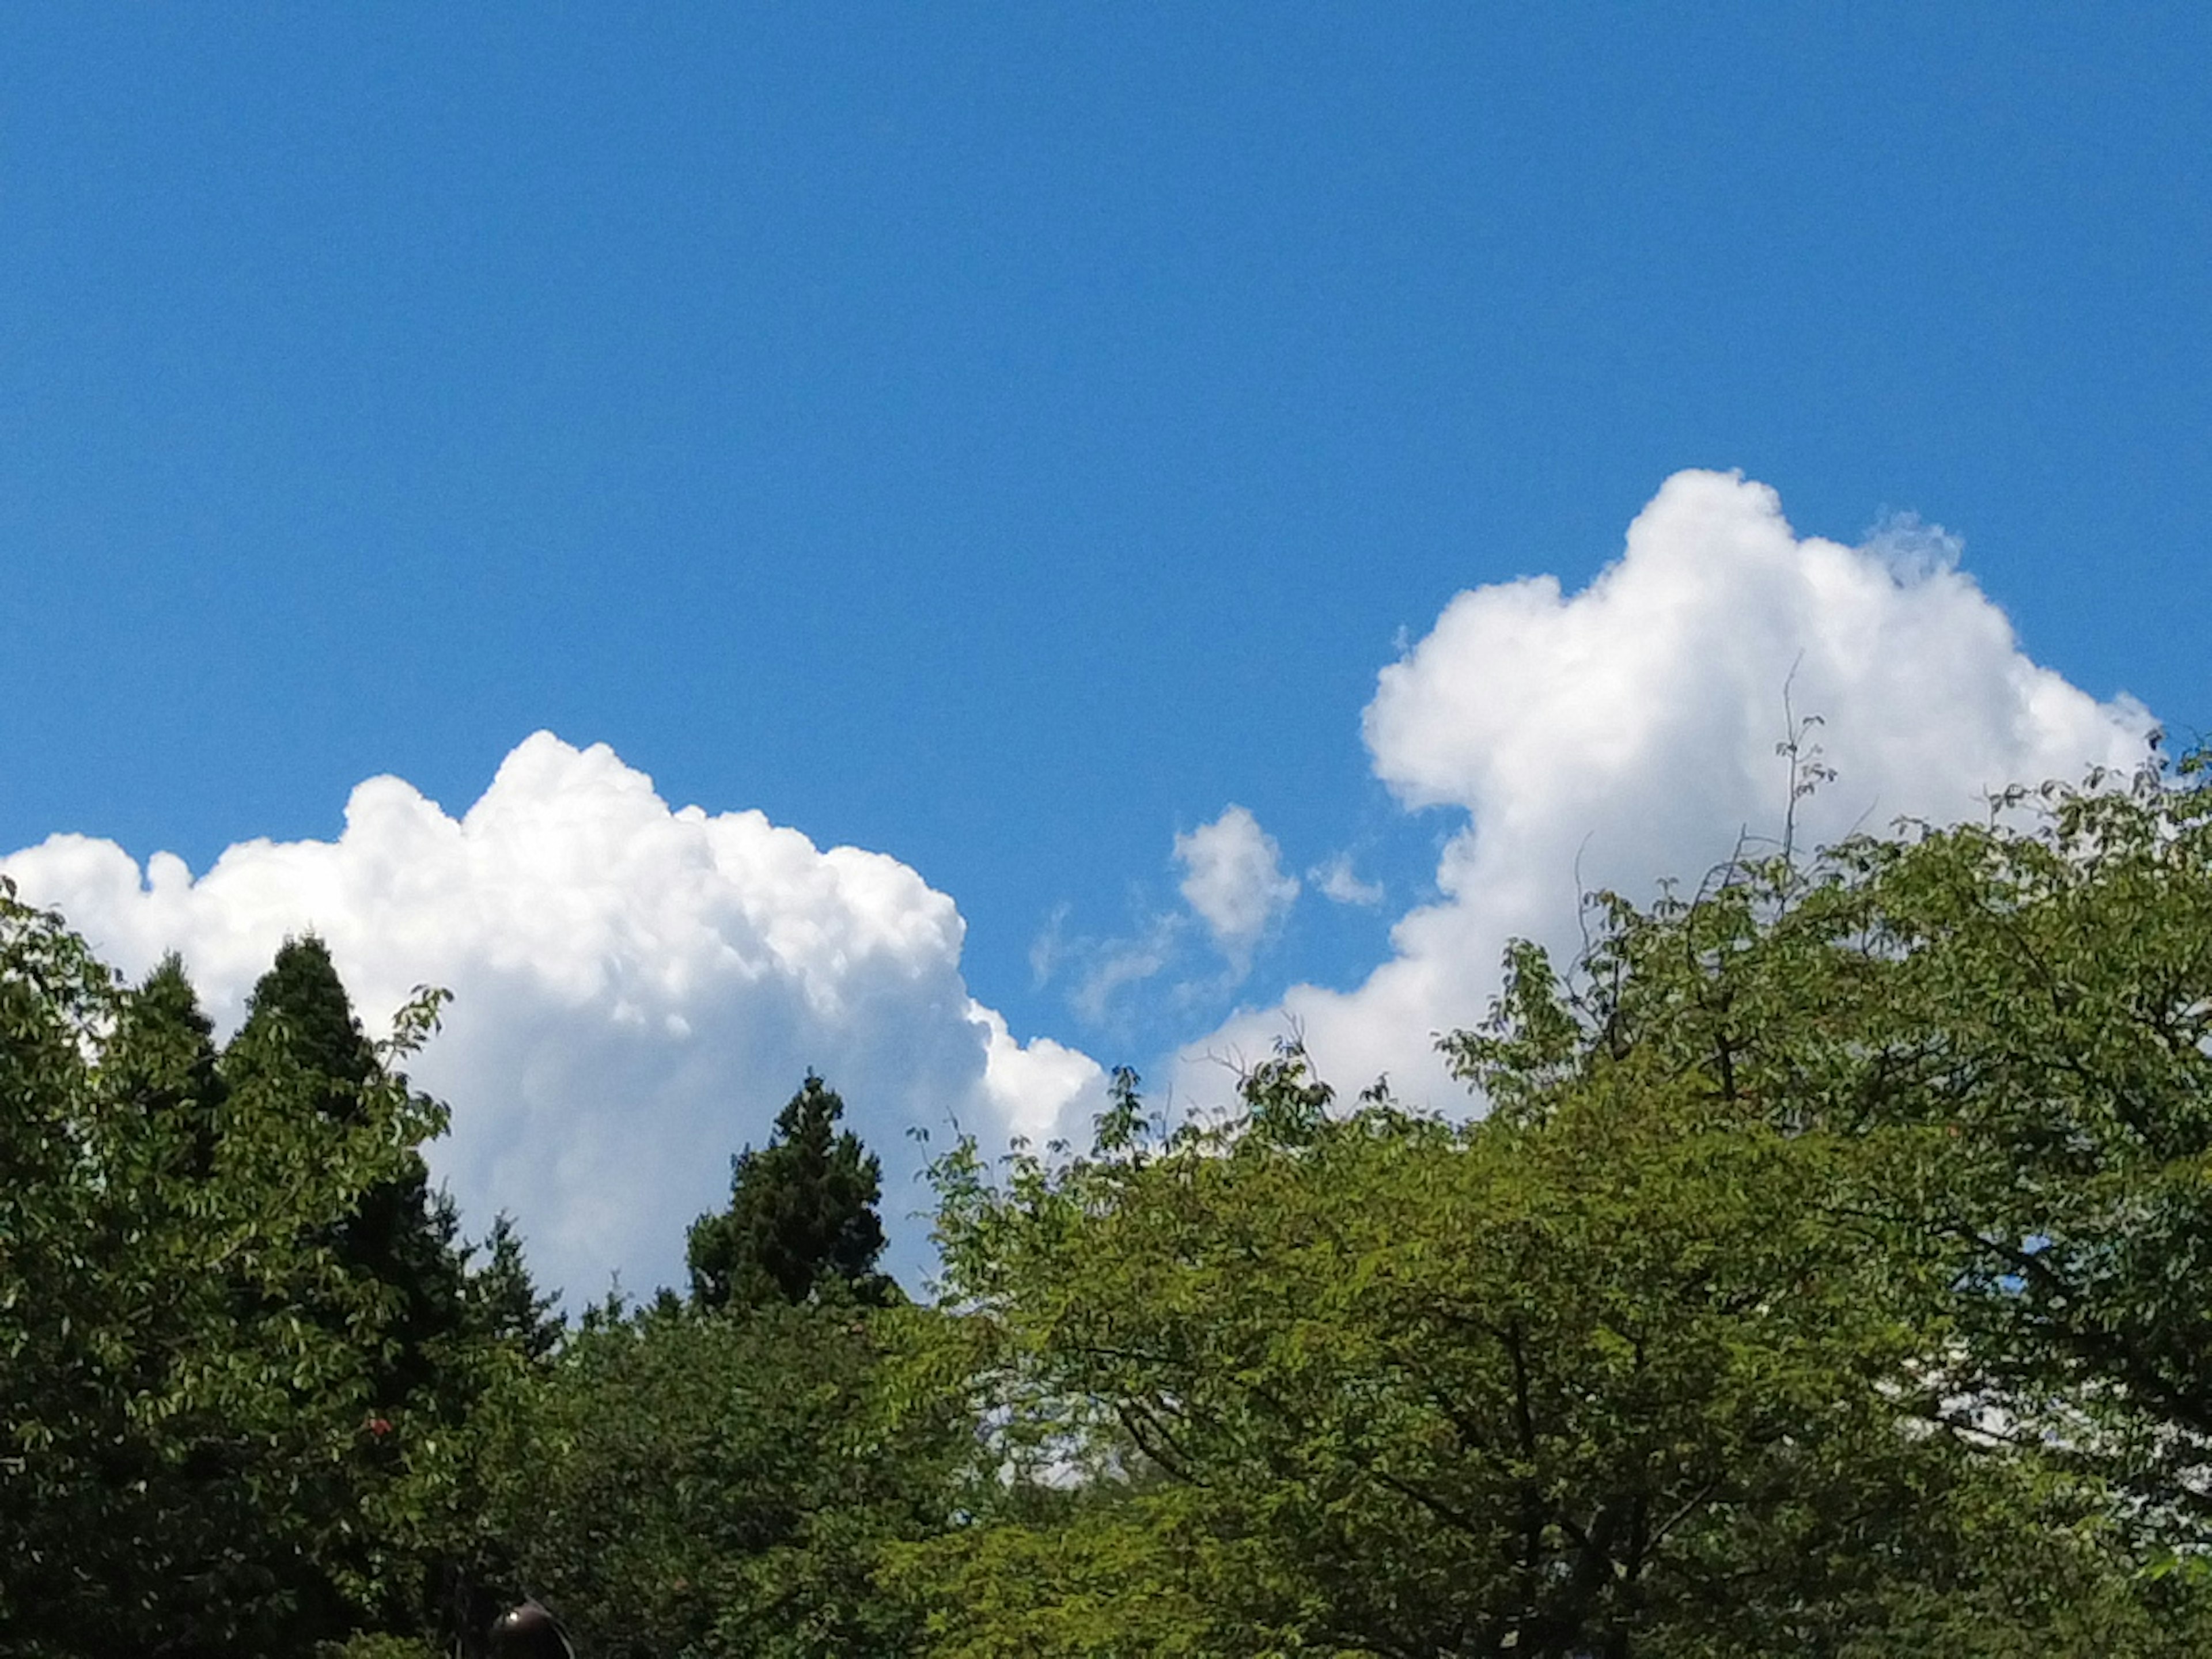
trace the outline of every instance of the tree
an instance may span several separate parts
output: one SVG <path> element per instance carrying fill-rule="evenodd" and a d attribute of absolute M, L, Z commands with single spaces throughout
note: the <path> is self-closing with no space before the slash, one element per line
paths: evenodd
<path fill-rule="evenodd" d="M 2212 1639 L 2212 1321 L 2201 1291 L 2212 1237 L 2212 798 L 2192 768 L 2004 798 L 1989 823 L 1857 839 L 1816 857 L 1732 860 L 1694 894 L 1640 908 L 1600 895 L 1595 945 L 1566 975 L 1521 945 L 1491 1018 L 1443 1045 L 1490 1109 L 1464 1127 L 1409 1116 L 1377 1091 L 1341 1112 L 1294 1049 L 1253 1073 L 1233 1116 L 1171 1127 L 1148 1119 L 1126 1078 L 1087 1158 L 1014 1158 L 996 1175 L 966 1143 L 939 1164 L 941 1240 L 998 1446 L 1055 1466 L 1080 1494 L 1058 1521 L 993 1515 L 901 1558 L 939 1652 L 1628 1655 L 2201 1652 Z"/>
<path fill-rule="evenodd" d="M 364 1344 L 369 1382 L 364 1414 L 384 1427 L 357 1449 L 346 1470 L 355 1486 L 350 1504 L 374 1523 L 337 1523 L 322 1561 L 335 1597 L 379 1628 L 410 1632 L 434 1620 L 442 1582 L 449 1575 L 418 1522 L 439 1509 L 418 1466 L 422 1448 L 440 1447 L 447 1462 L 483 1382 L 456 1214 L 443 1193 L 432 1193 L 422 1157 L 411 1143 L 400 1149 L 383 1177 L 362 1190 L 313 1243 L 328 1251 L 337 1274 L 299 1297 L 294 1310 L 359 1342 L 364 1335 L 356 1310 L 364 1301 L 377 1309 L 374 1340 Z M 323 941 L 311 935 L 286 940 L 250 995 L 246 1020 L 222 1054 L 222 1073 L 234 1095 L 280 1098 L 305 1133 L 329 1136 L 359 1127 L 380 1091 L 407 1090 L 405 1078 L 390 1073 L 363 1030 Z"/>
<path fill-rule="evenodd" d="M 1513 1095 L 1515 1075 L 1590 1076 L 1635 1054 L 1771 1127 L 1836 1137 L 1913 1136 L 1916 1162 L 1862 1197 L 1865 1215 L 1944 1257 L 1949 1346 L 1937 1358 L 1956 1413 L 2063 1449 L 2069 1461 L 2131 1491 L 2136 1525 L 2193 1553 L 2212 1547 L 2212 1314 L 2199 1290 L 2212 1264 L 2212 796 L 2198 759 L 2174 769 L 2008 793 L 1984 823 L 1851 840 L 1801 868 L 1781 860 L 1731 866 L 1697 896 L 1641 910 L 1613 902 L 1593 958 L 1565 981 L 1529 957 L 1507 1018 L 1449 1045 L 1471 1079 Z"/>
<path fill-rule="evenodd" d="M 323 1079 L 325 1086 L 315 1103 L 324 1115 L 340 1120 L 357 1115 L 361 1108 L 356 1092 L 376 1074 L 378 1062 L 323 940 L 313 934 L 287 938 L 250 994 L 241 1036 L 250 1039 L 275 1040 L 290 1067 Z"/>
<path fill-rule="evenodd" d="M 470 1271 L 467 1292 L 478 1335 L 486 1340 L 516 1347 L 528 1360 L 539 1361 L 549 1358 L 562 1340 L 565 1324 L 558 1313 L 558 1293 L 540 1294 L 527 1266 L 521 1240 L 509 1215 L 500 1214 L 481 1245 L 485 1261 Z"/>
<path fill-rule="evenodd" d="M 509 1401 L 487 1461 L 499 1473 L 490 1512 L 513 1551 L 518 1582 L 558 1609 L 583 1651 L 606 1659 L 647 1659 L 678 1652 L 712 1659 L 828 1659 L 912 1651 L 905 1607 L 871 1582 L 884 1543 L 921 1536 L 944 1524 L 948 1473 L 968 1443 L 967 1424 L 943 1404 L 895 1411 L 878 1384 L 887 1322 L 927 1321 L 924 1310 L 775 1301 L 734 1316 L 685 1307 L 609 1308 L 571 1336 L 548 1372 Z"/>
<path fill-rule="evenodd" d="M 1206 1623 L 1191 1651 L 1553 1655 L 1833 1650 L 1847 1632 L 1878 1626 L 1911 1583 L 1949 1594 L 1978 1581 L 1995 1513 L 2018 1522 L 2032 1498 L 2054 1523 L 2031 1531 L 2054 1554 L 2087 1509 L 2069 1493 L 1994 1479 L 1936 1420 L 1915 1370 L 1937 1331 L 1935 1265 L 1832 1200 L 1873 1181 L 1892 1150 L 1760 1130 L 1650 1073 L 1606 1076 L 1559 1097 L 1541 1122 L 1503 1117 L 1463 1127 L 1419 1119 L 1375 1097 L 1340 1117 L 1294 1051 L 1254 1073 L 1236 1120 L 1153 1135 L 1109 1115 L 1097 1153 L 1058 1168 L 1018 1157 L 1004 1184 L 959 1155 L 945 1168 L 946 1261 L 956 1291 L 994 1334 L 1000 1420 L 1087 1454 L 1101 1480 L 1137 1477 L 1118 1528 L 1145 1515 L 1169 1557 L 1130 1585 L 1179 1577 Z M 1103 1653 L 1125 1608 L 1109 1599 L 1091 1634 Z M 948 1650 L 992 1652 L 988 1617 Z"/>
<path fill-rule="evenodd" d="M 123 989 L 54 915 L 26 908 L 0 883 L 0 1650 L 28 1654 L 295 1655 L 344 1630 L 349 1617 L 329 1564 L 360 1520 L 356 1470 L 369 1432 L 370 1358 L 380 1344 L 384 1304 L 340 1269 L 329 1240 L 364 1192 L 392 1177 L 438 1121 L 437 1108 L 379 1073 L 360 1087 L 345 1122 L 321 1120 L 291 1078 L 264 1072 L 243 1086 L 210 1063 L 207 1026 L 173 963 L 134 991 Z M 434 1012 L 426 1002 L 403 1012 L 393 1054 L 420 1042 Z M 331 1316 L 301 1320 L 310 1302 Z"/>
<path fill-rule="evenodd" d="M 160 1117 L 176 1134 L 179 1172 L 204 1179 L 213 1170 L 227 1087 L 220 1072 L 212 1024 L 204 1013 L 179 956 L 167 954 L 134 994 L 125 999 L 116 1015 L 115 1028 L 101 1054 L 102 1090 L 128 1109 Z"/>
<path fill-rule="evenodd" d="M 875 1206 L 880 1197 L 880 1164 L 852 1132 L 836 1129 L 844 1103 L 811 1073 L 781 1112 L 768 1145 L 757 1151 L 749 1146 L 732 1158 L 732 1200 L 727 1210 L 699 1217 L 689 1231 L 687 1254 L 695 1305 L 709 1310 L 801 1303 L 830 1290 L 869 1304 L 896 1299 L 896 1284 L 874 1268 L 885 1239 Z"/>
<path fill-rule="evenodd" d="M 386 1411 L 423 1402 L 437 1388 L 443 1351 L 463 1335 L 467 1323 L 457 1219 L 448 1200 L 429 1190 L 427 1166 L 410 1147 L 393 1175 L 362 1194 L 355 1211 L 337 1222 L 331 1242 L 337 1255 L 360 1279 L 391 1299 L 386 1340 L 378 1366 L 374 1404 Z M 315 1115 L 336 1126 L 359 1121 L 365 1090 L 384 1079 L 375 1049 L 367 1038 L 323 941 L 310 935 L 286 940 L 250 996 L 246 1020 L 225 1057 L 227 1072 L 243 1087 L 270 1079 L 285 1080 L 310 1101 Z"/>

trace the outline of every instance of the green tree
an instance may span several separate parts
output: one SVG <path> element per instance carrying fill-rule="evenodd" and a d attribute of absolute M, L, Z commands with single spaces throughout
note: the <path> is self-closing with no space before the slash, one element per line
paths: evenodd
<path fill-rule="evenodd" d="M 687 1254 L 694 1304 L 706 1310 L 800 1303 L 829 1290 L 867 1304 L 896 1299 L 896 1285 L 875 1269 L 885 1240 L 875 1206 L 880 1197 L 880 1164 L 854 1133 L 836 1128 L 844 1108 L 841 1097 L 811 1073 L 779 1115 L 773 1136 L 763 1149 L 747 1147 L 732 1158 L 732 1196 L 727 1210 L 701 1216 L 689 1230 Z"/>
<path fill-rule="evenodd" d="M 203 1179 L 212 1171 L 227 1087 L 219 1069 L 212 1024 L 202 1011 L 179 957 L 170 952 L 118 1008 L 112 1033 L 103 1049 L 100 1069 L 103 1091 L 126 1109 L 161 1116 L 175 1133 L 179 1172 Z"/>
<path fill-rule="evenodd" d="M 2199 1652 L 2211 1637 L 2198 1558 L 2209 1324 L 2196 1270 L 2211 1265 L 2212 803 L 2188 781 L 2148 778 L 2043 794 L 2039 817 L 1853 842 L 1814 861 L 1740 862 L 1647 910 L 1602 897 L 1596 945 L 1568 977 L 1521 945 L 1492 1018 L 1444 1046 L 1492 1109 L 1462 1127 L 1410 1117 L 1378 1093 L 1341 1113 L 1294 1050 L 1253 1074 L 1236 1116 L 1174 1128 L 1148 1121 L 1126 1078 L 1088 1158 L 1017 1158 L 997 1176 L 964 1145 L 939 1165 L 948 1284 L 970 1326 L 990 1423 L 1011 1467 L 1040 1459 L 1082 1486 L 1066 1548 L 1032 1517 L 992 1518 L 902 1557 L 940 1652 L 1640 1655 Z"/>
<path fill-rule="evenodd" d="M 459 1433 L 483 1386 L 456 1214 L 443 1193 L 432 1193 L 422 1155 L 410 1144 L 315 1243 L 328 1249 L 342 1279 L 303 1296 L 295 1308 L 333 1331 L 361 1338 L 356 1310 L 365 1301 L 377 1307 L 376 1339 L 368 1346 L 370 1417 L 385 1426 L 351 1461 L 356 1505 L 374 1523 L 339 1528 L 325 1565 L 343 1597 L 378 1626 L 408 1632 L 431 1621 L 448 1572 L 422 1530 L 438 1484 L 416 1467 L 425 1449 L 438 1447 L 441 1462 L 454 1457 Z M 222 1055 L 222 1072 L 234 1092 L 270 1091 L 285 1100 L 309 1132 L 332 1133 L 358 1126 L 380 1090 L 406 1090 L 405 1078 L 389 1073 L 362 1029 L 324 943 L 312 935 L 286 940 L 250 995 L 246 1019 Z"/>
<path fill-rule="evenodd" d="M 286 939 L 250 994 L 241 1036 L 277 1038 L 289 1066 L 325 1080 L 316 1104 L 324 1115 L 341 1120 L 357 1115 L 361 1109 L 357 1091 L 377 1073 L 377 1059 L 322 939 L 313 934 Z"/>
<path fill-rule="evenodd" d="M 1730 868 L 1698 896 L 1642 910 L 1608 901 L 1609 923 L 1583 970 L 1562 981 L 1531 956 L 1507 1018 L 1449 1044 L 1469 1078 L 1514 1100 L 1517 1077 L 1592 1075 L 1633 1054 L 1768 1125 L 1838 1137 L 1914 1136 L 1917 1160 L 1863 1196 L 1863 1214 L 1946 1259 L 1948 1346 L 1931 1360 L 1959 1416 L 2005 1423 L 2131 1492 L 2135 1523 L 2191 1552 L 2212 1547 L 2212 1509 L 2202 1474 L 2212 1462 L 2212 1313 L 2200 1291 L 2212 1258 L 2212 821 L 2201 764 L 2007 795 L 1985 823 L 1851 840 L 1801 868 L 1781 860 Z"/>
<path fill-rule="evenodd" d="M 547 1358 L 561 1341 L 565 1327 L 558 1311 L 558 1293 L 540 1293 L 526 1264 L 522 1240 L 508 1214 L 499 1214 L 482 1243 L 483 1264 L 471 1267 L 467 1295 L 478 1334 L 488 1340 L 513 1346 L 532 1362 Z"/>
<path fill-rule="evenodd" d="M 372 1489 L 373 1504 L 363 1511 L 379 1546 L 386 1595 L 376 1622 L 385 1633 L 416 1638 L 427 1652 L 480 1656 L 490 1622 L 532 1587 L 520 1564 L 520 1549 L 503 1522 L 499 1496 L 510 1485 L 516 1418 L 549 1383 L 566 1330 L 554 1297 L 538 1292 L 511 1220 L 502 1214 L 481 1244 L 465 1250 L 462 1335 L 443 1344 L 436 1412 L 416 1411 L 391 1437 L 400 1458 L 392 1479 Z"/>
<path fill-rule="evenodd" d="M 1760 1133 L 1653 1075 L 1612 1077 L 1560 1102 L 1541 1124 L 1501 1118 L 1462 1128 L 1413 1117 L 1375 1097 L 1338 1116 L 1295 1051 L 1254 1073 L 1235 1121 L 1148 1135 L 1126 1094 L 1092 1157 L 1057 1168 L 1018 1157 L 1001 1185 L 962 1152 L 945 1166 L 946 1262 L 955 1291 L 994 1332 L 1001 1419 L 1091 1461 L 1103 1480 L 1135 1474 L 1138 1510 L 1156 1522 L 1205 1622 L 1190 1650 L 1565 1655 L 1719 1650 L 1819 1650 L 1879 1616 L 1899 1559 L 1926 1578 L 1968 1573 L 1979 1494 L 1972 1462 L 1929 1424 L 1914 1374 L 1936 1286 L 1889 1239 L 1826 1201 L 1873 1152 L 1811 1137 Z M 1107 1638 L 1127 1610 L 1109 1597 L 1088 1641 L 1072 1632 L 1062 1651 L 1128 1651 Z M 992 1652 L 988 1616 L 947 1650 Z"/>
<path fill-rule="evenodd" d="M 437 1108 L 380 1074 L 360 1089 L 346 1122 L 321 1121 L 291 1080 L 264 1074 L 243 1087 L 209 1064 L 207 1027 L 173 963 L 129 992 L 52 915 L 24 907 L 0 885 L 0 1651 L 24 1654 L 296 1654 L 343 1630 L 349 1618 L 329 1563 L 361 1519 L 354 1472 L 370 1431 L 372 1355 L 381 1343 L 382 1299 L 360 1293 L 328 1246 L 333 1228 L 440 1122 Z M 394 1054 L 422 1039 L 434 1010 L 421 1003 L 403 1014 Z M 304 1321 L 297 1310 L 313 1303 L 333 1316 Z"/>
<path fill-rule="evenodd" d="M 434 1392 L 447 1352 L 465 1332 L 463 1261 L 455 1213 L 446 1197 L 429 1189 L 427 1165 L 410 1146 L 392 1176 L 363 1193 L 355 1211 L 337 1223 L 331 1243 L 338 1258 L 392 1304 L 377 1371 L 375 1404 L 390 1409 L 419 1402 Z M 316 1116 L 335 1125 L 359 1121 L 366 1089 L 383 1080 L 381 1067 L 323 942 L 311 935 L 287 940 L 251 994 L 245 1022 L 225 1056 L 226 1070 L 236 1082 L 279 1079 L 309 1102 Z"/>
<path fill-rule="evenodd" d="M 549 1373 L 514 1397 L 488 1461 L 500 1474 L 491 1512 L 514 1552 L 516 1581 L 557 1607 L 584 1651 L 599 1659 L 646 1659 L 678 1653 L 708 1659 L 840 1659 L 914 1650 L 904 1605 L 873 1588 L 874 1568 L 887 1540 L 917 1538 L 945 1523 L 948 1474 L 968 1443 L 967 1424 L 945 1403 L 896 1411 L 878 1384 L 887 1322 L 927 1321 L 924 1310 L 776 1301 L 748 1310 L 708 1313 L 684 1306 L 604 1310 L 569 1338 Z"/>

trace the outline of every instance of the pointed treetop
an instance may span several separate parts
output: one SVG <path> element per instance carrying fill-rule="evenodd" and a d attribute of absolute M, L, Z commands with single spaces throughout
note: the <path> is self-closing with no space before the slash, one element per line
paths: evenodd
<path fill-rule="evenodd" d="M 747 1148 L 732 1159 L 732 1199 L 728 1210 L 699 1218 L 690 1231 L 687 1252 L 696 1304 L 708 1309 L 805 1302 L 827 1291 L 839 1291 L 871 1304 L 890 1299 L 896 1288 L 874 1268 L 885 1241 L 875 1206 L 880 1196 L 880 1164 L 852 1132 L 836 1129 L 844 1103 L 811 1072 L 777 1118 L 775 1133 L 763 1149 Z"/>
<path fill-rule="evenodd" d="M 270 969 L 258 981 L 248 1001 L 246 1019 L 234 1042 L 250 1048 L 275 1025 L 282 1027 L 284 1049 L 292 1065 L 325 1077 L 337 1086 L 325 1109 L 339 1110 L 343 1091 L 370 1082 L 380 1070 L 375 1050 L 366 1036 L 324 942 L 313 933 L 284 940 Z"/>

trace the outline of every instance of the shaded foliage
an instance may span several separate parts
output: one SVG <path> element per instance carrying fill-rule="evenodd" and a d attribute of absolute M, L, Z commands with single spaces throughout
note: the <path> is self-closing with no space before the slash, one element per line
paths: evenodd
<path fill-rule="evenodd" d="M 889 1321 L 927 1321 L 922 1310 L 870 1310 L 833 1296 L 805 1306 L 776 1303 L 732 1315 L 672 1306 L 604 1314 L 571 1338 L 550 1372 L 516 1401 L 493 1451 L 501 1477 L 494 1504 L 520 1579 L 562 1613 L 583 1651 L 604 1659 L 674 1655 L 815 1659 L 913 1651 L 905 1611 L 871 1586 L 877 1556 L 885 1540 L 921 1536 L 944 1524 L 949 1474 L 968 1442 L 966 1425 L 944 1406 L 894 1412 L 878 1388 L 878 1352 Z"/>
<path fill-rule="evenodd" d="M 329 1241 L 366 1192 L 404 1170 L 409 1147 L 439 1124 L 438 1109 L 380 1073 L 354 1085 L 342 1120 L 316 1110 L 307 1079 L 270 1066 L 243 1079 L 213 1062 L 207 1025 L 172 963 L 134 992 L 119 987 L 53 915 L 22 907 L 9 892 L 0 901 L 0 1150 L 10 1174 L 0 1201 L 0 1633 L 10 1650 L 27 1652 L 296 1653 L 349 1627 L 362 1486 L 372 1468 L 365 1432 L 386 1306 L 335 1259 Z M 434 1012 L 426 1003 L 402 1014 L 398 1047 L 420 1040 Z"/>

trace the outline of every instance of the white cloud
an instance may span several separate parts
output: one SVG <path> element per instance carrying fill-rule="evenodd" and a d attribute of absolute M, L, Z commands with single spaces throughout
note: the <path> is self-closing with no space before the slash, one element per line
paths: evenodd
<path fill-rule="evenodd" d="M 1127 988 L 1150 981 L 1165 969 L 1174 957 L 1183 920 L 1174 915 L 1154 916 L 1139 937 L 1103 941 L 1080 941 L 1074 948 L 1087 964 L 1068 1001 L 1079 1018 L 1093 1026 L 1107 1024 L 1114 1018 L 1115 997 Z"/>
<path fill-rule="evenodd" d="M 1187 872 L 1179 887 L 1182 896 L 1206 927 L 1218 948 L 1240 972 L 1249 965 L 1253 948 L 1297 899 L 1301 884 L 1282 870 L 1279 847 L 1247 808 L 1231 804 L 1214 821 L 1174 837 L 1174 856 Z"/>
<path fill-rule="evenodd" d="M 844 1094 L 851 1122 L 884 1160 L 886 1219 L 915 1264 L 906 1214 L 924 1204 L 907 1129 L 956 1117 L 987 1137 L 1042 1133 L 1101 1094 L 1101 1071 L 1087 1056 L 1049 1041 L 1015 1043 L 1001 1018 L 969 997 L 958 968 L 964 927 L 952 901 L 894 858 L 852 848 L 823 849 L 756 811 L 670 811 L 649 781 L 602 744 L 580 751 L 542 732 L 510 753 L 484 796 L 457 820 L 398 777 L 371 778 L 354 790 L 337 841 L 234 845 L 197 882 L 173 854 L 155 854 L 143 872 L 114 843 L 64 835 L 0 860 L 29 901 L 58 906 L 108 959 L 137 975 L 173 947 L 183 954 L 211 1015 L 227 1030 L 286 933 L 319 933 L 372 1030 L 422 981 L 454 991 L 445 1028 L 411 1068 L 416 1081 L 454 1106 L 453 1133 L 429 1153 L 477 1231 L 501 1208 L 516 1215 L 540 1278 L 581 1301 L 603 1291 L 614 1268 L 634 1291 L 680 1280 L 683 1229 L 726 1197 L 729 1154 L 766 1136 L 777 1109 L 811 1066 Z"/>
<path fill-rule="evenodd" d="M 1371 908 L 1381 904 L 1387 894 L 1380 883 L 1364 880 L 1356 874 L 1349 854 L 1340 853 L 1308 872 L 1309 878 L 1325 897 L 1335 903 Z"/>
<path fill-rule="evenodd" d="M 1477 1021 L 1498 987 L 1500 951 L 1511 936 L 1534 937 L 1564 959 L 1578 945 L 1577 890 L 1603 885 L 1647 896 L 1662 876 L 1698 877 L 1729 852 L 1741 830 L 1774 831 L 1786 804 L 1784 684 L 1797 714 L 1820 717 L 1817 739 L 1838 775 L 1800 810 L 1800 834 L 1810 843 L 1908 815 L 1948 822 L 1980 811 L 1984 790 L 2138 761 L 2150 717 L 2130 699 L 2102 703 L 2024 655 L 2006 617 L 1957 567 L 1957 541 L 1910 518 L 1893 519 L 1861 550 L 1793 534 L 1773 491 L 1735 476 L 1693 471 L 1672 477 L 1630 528 L 1624 556 L 1571 598 L 1545 576 L 1461 592 L 1425 638 L 1382 672 L 1364 725 L 1376 772 L 1409 808 L 1438 807 L 1467 815 L 1437 870 L 1440 897 L 1397 921 L 1391 958 L 1348 994 L 1299 985 L 1272 1011 L 1241 1016 L 1192 1052 L 1261 1054 L 1291 1024 L 1299 1027 L 1324 1074 L 1348 1091 L 1387 1071 L 1406 1097 L 1445 1105 L 1465 1097 L 1435 1060 L 1433 1034 Z M 1177 1092 L 1215 1097 L 1220 1085 L 1188 1060 L 1178 1073 Z"/>

